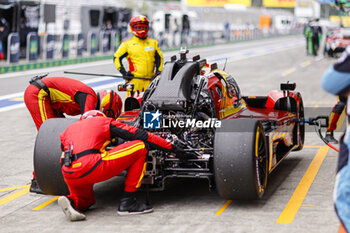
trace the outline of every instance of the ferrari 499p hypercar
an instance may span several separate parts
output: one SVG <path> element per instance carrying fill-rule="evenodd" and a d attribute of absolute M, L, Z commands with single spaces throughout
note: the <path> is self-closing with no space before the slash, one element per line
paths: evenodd
<path fill-rule="evenodd" d="M 223 199 L 248 200 L 261 198 L 267 186 L 269 175 L 291 151 L 302 150 L 304 142 L 305 126 L 299 119 L 305 118 L 302 98 L 300 93 L 294 91 L 296 85 L 292 83 L 282 83 L 279 91 L 271 91 L 265 96 L 243 96 L 234 78 L 223 70 L 218 69 L 216 64 L 208 65 L 206 60 L 196 56 L 191 59 L 187 58 L 187 50 L 180 51 L 180 57 L 175 56 L 165 63 L 162 74 L 155 78 L 145 92 L 139 94 L 133 93 L 125 100 L 123 112 L 118 120 L 131 125 L 148 130 L 171 141 L 182 148 L 182 152 L 177 154 L 158 150 L 149 150 L 147 170 L 143 182 L 151 190 L 163 190 L 165 186 L 165 180 L 171 178 L 200 178 L 207 179 L 211 188 L 215 188 Z M 40 187 L 46 194 L 59 195 L 66 194 L 68 191 L 61 174 L 59 161 L 61 153 L 60 148 L 59 134 L 76 119 L 48 119 L 40 128 L 36 141 L 34 153 L 34 165 L 37 181 Z M 125 89 L 125 85 L 119 86 L 119 90 Z"/>

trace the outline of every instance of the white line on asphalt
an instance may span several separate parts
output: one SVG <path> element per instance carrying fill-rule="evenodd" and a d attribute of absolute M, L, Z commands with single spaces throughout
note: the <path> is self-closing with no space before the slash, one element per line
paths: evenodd
<path fill-rule="evenodd" d="M 117 79 L 113 77 L 101 77 L 99 78 L 94 78 L 81 81 L 82 82 L 86 84 L 88 84 L 96 82 L 104 81 L 108 80 Z"/>
<path fill-rule="evenodd" d="M 15 98 L 18 97 L 23 97 L 24 93 L 25 92 L 16 92 L 18 93 L 7 94 L 9 95 L 0 96 L 0 100 L 9 99 Z"/>
<path fill-rule="evenodd" d="M 23 103 L 18 103 L 20 104 L 13 105 L 6 107 L 4 107 L 0 108 L 0 112 L 4 112 L 20 108 L 25 107 L 25 104 Z"/>
<path fill-rule="evenodd" d="M 25 104 L 23 103 L 19 103 L 9 106 L 0 108 L 0 112 L 4 112 L 25 107 Z M 114 83 L 97 86 L 93 88 L 96 92 L 97 91 L 110 88 L 119 84 L 123 83 L 125 81 L 120 81 Z M 15 93 L 10 95 L 2 96 L 0 96 L 0 100 L 7 99 L 11 99 L 17 97 L 23 97 L 24 93 L 25 92 L 18 92 L 20 93 Z M 112 79 L 116 79 L 112 77 L 105 77 L 103 78 L 96 78 L 88 80 L 82 81 L 86 84 L 92 83 L 98 81 L 102 81 Z"/>
<path fill-rule="evenodd" d="M 90 62 L 80 64 L 70 65 L 60 66 L 48 68 L 40 69 L 29 70 L 27 71 L 15 72 L 6 74 L 2 74 L 0 75 L 0 79 L 10 78 L 18 76 L 29 75 L 33 75 L 35 74 L 49 72 L 60 71 L 64 68 L 65 69 L 76 69 L 89 67 L 96 66 L 111 64 L 111 60 L 102 60 L 104 61 Z"/>
<path fill-rule="evenodd" d="M 103 77 L 99 78 L 94 78 L 86 80 L 81 81 L 86 84 L 90 84 L 96 82 L 104 81 L 108 80 L 115 79 L 114 77 Z M 16 98 L 17 97 L 23 97 L 24 93 L 25 92 L 19 92 L 15 93 L 2 96 L 0 96 L 0 100 Z M 119 84 L 121 82 L 115 82 Z"/>
<path fill-rule="evenodd" d="M 213 62 L 213 61 L 218 63 L 219 64 L 226 62 L 226 58 L 228 62 L 231 62 L 238 61 L 250 58 L 257 57 L 269 54 L 271 54 L 299 47 L 304 45 L 301 43 L 296 43 L 293 45 L 288 46 L 288 48 L 279 46 L 281 47 L 275 46 L 276 49 L 272 51 L 266 51 L 263 49 L 257 49 L 254 54 L 246 55 L 243 54 L 252 50 L 240 50 L 242 51 L 231 53 L 233 52 L 221 54 L 220 57 L 216 56 L 208 57 L 207 60 Z"/>

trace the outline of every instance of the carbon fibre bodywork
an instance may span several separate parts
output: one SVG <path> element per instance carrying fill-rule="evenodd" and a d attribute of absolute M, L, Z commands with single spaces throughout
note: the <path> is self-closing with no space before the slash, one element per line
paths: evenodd
<path fill-rule="evenodd" d="M 298 119 L 304 116 L 303 103 L 300 93 L 294 91 L 296 84 L 284 84 L 281 91 L 271 91 L 265 96 L 243 96 L 234 78 L 223 70 L 218 70 L 216 64 L 209 67 L 204 59 L 200 61 L 199 56 L 189 60 L 185 54 L 180 54 L 180 59 L 173 59 L 165 64 L 163 73 L 153 81 L 142 97 L 135 97 L 133 103 L 139 103 L 139 107 L 122 113 L 118 120 L 142 128 L 144 124 L 144 112 L 160 111 L 164 116 L 169 116 L 178 121 L 185 120 L 180 116 L 198 120 L 214 119 L 230 125 L 235 124 L 235 119 L 247 119 L 239 122 L 248 122 L 251 118 L 262 127 L 266 149 L 265 155 L 260 155 L 259 160 L 264 160 L 268 164 L 265 172 L 268 176 L 291 151 L 302 149 L 304 141 L 304 126 Z M 183 142 L 187 144 L 188 152 L 185 156 L 181 156 L 152 150 L 149 155 L 149 163 L 143 183 L 156 190 L 164 189 L 164 179 L 177 177 L 200 178 L 208 179 L 211 187 L 215 186 L 215 166 L 214 161 L 216 148 L 214 144 L 216 132 L 215 127 L 204 129 L 198 129 L 198 127 L 163 127 L 156 129 L 147 129 L 154 133 L 166 137 L 174 134 Z M 228 127 L 235 135 L 244 135 L 251 132 L 245 132 L 244 128 Z M 125 109 L 130 109 L 130 100 L 125 102 Z M 259 145 L 252 143 L 257 152 Z M 226 129 L 220 129 L 221 134 Z M 235 148 L 231 148 L 234 154 Z"/>

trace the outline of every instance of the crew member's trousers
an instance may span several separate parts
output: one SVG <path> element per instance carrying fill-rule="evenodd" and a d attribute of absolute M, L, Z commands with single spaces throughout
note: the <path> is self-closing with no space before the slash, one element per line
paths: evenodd
<path fill-rule="evenodd" d="M 345 107 L 345 103 L 343 101 L 339 101 L 338 99 L 338 101 L 334 107 L 333 108 L 331 113 L 329 117 L 329 125 L 327 129 L 327 132 L 334 131 L 337 127 L 337 123 L 339 119 L 341 114 L 343 111 Z"/>
<path fill-rule="evenodd" d="M 128 82 L 135 84 L 134 85 L 134 90 L 132 91 L 137 92 L 144 92 L 148 87 L 151 81 L 149 80 L 133 79 Z M 127 95 L 129 96 L 130 94 L 128 91 Z"/>
<path fill-rule="evenodd" d="M 107 180 L 116 176 L 126 169 L 127 175 L 125 181 L 124 191 L 129 192 L 135 192 L 140 187 L 142 179 L 146 170 L 146 158 L 147 150 L 143 141 L 135 140 L 120 145 L 106 152 L 101 154 L 101 160 L 91 169 L 86 173 L 76 178 L 68 177 L 64 175 L 64 179 L 69 189 L 70 193 L 68 196 L 74 203 L 74 207 L 78 210 L 85 210 L 95 203 L 93 184 Z"/>
<path fill-rule="evenodd" d="M 51 118 L 63 117 L 62 113 L 56 110 L 52 109 L 51 105 L 50 104 L 50 97 L 43 89 L 39 89 L 39 88 L 33 85 L 29 85 L 25 91 L 24 96 L 24 101 L 26 105 L 26 106 L 30 113 L 38 130 L 44 121 Z"/>

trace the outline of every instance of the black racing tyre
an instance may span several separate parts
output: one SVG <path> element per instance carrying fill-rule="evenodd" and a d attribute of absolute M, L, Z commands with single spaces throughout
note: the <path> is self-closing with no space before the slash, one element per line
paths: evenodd
<path fill-rule="evenodd" d="M 219 194 L 222 198 L 229 200 L 251 200 L 258 199 L 262 197 L 266 188 L 268 173 L 268 151 L 265 134 L 262 124 L 257 119 L 230 119 L 222 121 L 221 127 L 216 129 L 214 143 L 214 172 L 216 187 Z"/>
<path fill-rule="evenodd" d="M 292 150 L 294 151 L 299 151 L 303 149 L 305 138 L 305 123 L 303 122 L 298 122 L 294 128 L 293 133 L 293 138 L 295 139 L 294 144 L 299 146 Z M 303 101 L 302 97 L 300 93 L 297 93 L 297 97 L 298 96 L 300 100 L 298 108 L 297 117 L 299 119 L 304 119 L 305 117 L 304 110 Z"/>
<path fill-rule="evenodd" d="M 329 49 L 327 52 L 328 56 L 330 57 L 334 57 L 334 53 L 333 50 Z"/>
<path fill-rule="evenodd" d="M 52 195 L 65 195 L 69 194 L 68 188 L 63 178 L 61 171 L 60 157 L 62 153 L 60 148 L 61 144 L 59 137 L 59 134 L 64 131 L 67 127 L 69 125 L 76 121 L 77 119 L 53 118 L 45 121 L 41 126 L 36 138 L 34 150 L 34 169 L 37 182 L 40 188 L 45 194 Z"/>

